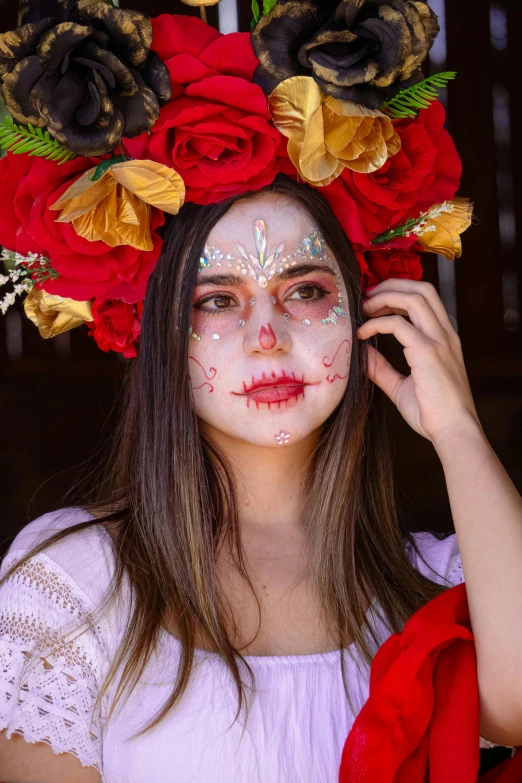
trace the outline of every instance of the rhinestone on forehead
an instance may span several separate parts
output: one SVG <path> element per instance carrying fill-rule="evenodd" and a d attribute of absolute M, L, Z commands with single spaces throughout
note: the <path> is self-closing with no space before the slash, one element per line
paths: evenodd
<path fill-rule="evenodd" d="M 259 219 L 254 222 L 254 238 L 257 256 L 247 253 L 242 245 L 237 244 L 237 249 L 243 259 L 247 262 L 246 267 L 244 263 L 241 264 L 243 274 L 246 274 L 246 270 L 261 288 L 266 288 L 268 282 L 277 271 L 273 263 L 279 256 L 284 248 L 284 243 L 280 244 L 272 254 L 266 256 L 267 245 L 266 226 L 263 220 Z"/>

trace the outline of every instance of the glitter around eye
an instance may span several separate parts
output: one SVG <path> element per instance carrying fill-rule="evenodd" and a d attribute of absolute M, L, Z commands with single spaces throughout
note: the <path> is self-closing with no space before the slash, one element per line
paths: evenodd
<path fill-rule="evenodd" d="M 239 328 L 240 327 L 244 327 L 246 322 L 245 321 L 244 319 L 240 319 L 238 323 Z"/>
<path fill-rule="evenodd" d="M 302 323 L 303 323 L 304 326 L 309 326 L 311 325 L 311 321 L 308 319 L 304 319 Z"/>
<path fill-rule="evenodd" d="M 211 338 L 217 341 L 218 340 L 220 339 L 220 335 L 217 333 L 212 333 Z"/>
<path fill-rule="evenodd" d="M 276 304 L 277 300 L 276 301 L 276 297 L 272 296 L 271 295 L 271 300 L 272 304 Z"/>
<path fill-rule="evenodd" d="M 291 317 L 289 313 L 285 312 L 284 315 L 285 320 L 289 321 Z"/>
<path fill-rule="evenodd" d="M 250 305 L 253 306 L 255 305 L 256 301 L 256 299 L 255 298 L 251 298 L 250 301 Z"/>

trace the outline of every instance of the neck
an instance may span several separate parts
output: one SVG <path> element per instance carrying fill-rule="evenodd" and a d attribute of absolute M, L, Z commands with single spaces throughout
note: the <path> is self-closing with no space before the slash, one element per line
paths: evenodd
<path fill-rule="evenodd" d="M 317 444 L 319 433 L 315 431 L 298 443 L 272 448 L 260 446 L 231 437 L 200 422 L 201 431 L 222 451 L 230 463 L 236 484 L 240 527 L 242 533 L 253 532 L 278 537 L 283 536 L 294 537 L 302 531 L 305 473 L 308 462 Z"/>

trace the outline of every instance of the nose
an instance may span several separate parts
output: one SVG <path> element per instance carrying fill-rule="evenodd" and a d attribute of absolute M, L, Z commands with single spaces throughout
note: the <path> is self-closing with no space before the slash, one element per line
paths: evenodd
<path fill-rule="evenodd" d="M 272 326 L 269 322 L 266 328 L 263 324 L 259 330 L 258 339 L 260 346 L 263 350 L 270 350 L 277 344 L 277 339 Z"/>
<path fill-rule="evenodd" d="M 273 304 L 263 303 L 258 300 L 251 315 L 244 333 L 244 341 L 243 348 L 248 355 L 273 356 L 289 352 L 292 346 L 292 342 L 288 331 L 287 322 L 282 313 L 277 311 Z"/>

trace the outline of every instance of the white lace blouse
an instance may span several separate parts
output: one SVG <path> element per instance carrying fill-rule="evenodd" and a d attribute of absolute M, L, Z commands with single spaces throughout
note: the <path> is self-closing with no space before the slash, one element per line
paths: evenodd
<path fill-rule="evenodd" d="M 246 657 L 255 674 L 257 692 L 245 726 L 244 711 L 233 725 L 237 704 L 236 690 L 229 672 L 216 654 L 196 650 L 196 667 L 181 703 L 151 731 L 134 740 L 130 738 L 157 714 L 173 688 L 181 644 L 165 630 L 140 682 L 127 701 L 107 723 L 106 714 L 114 696 L 114 684 L 105 695 L 100 711 L 93 713 L 94 700 L 123 635 L 130 605 L 128 583 L 109 613 L 95 626 L 91 619 L 109 584 L 114 564 L 109 534 L 99 525 L 71 536 L 49 548 L 18 569 L 0 589 L 0 730 L 23 735 L 27 742 L 46 741 L 57 754 L 66 751 L 99 770 L 103 783 L 272 783 L 337 783 L 342 748 L 354 720 L 343 690 L 339 652 L 306 655 Z M 418 533 L 415 538 L 434 575 L 411 551 L 411 559 L 421 572 L 442 583 L 456 584 L 464 580 L 455 534 L 441 541 L 429 533 Z M 0 570 L 1 575 L 36 543 L 61 528 L 92 517 L 82 509 L 70 508 L 44 515 L 25 526 L 12 543 Z M 368 697 L 369 673 L 351 645 L 354 658 L 345 655 L 351 696 L 357 714 Z M 370 606 L 375 628 L 382 643 L 391 633 Z M 36 642 L 39 650 L 30 659 L 30 667 L 21 679 L 22 666 Z M 80 630 L 70 631 L 64 643 L 58 643 L 68 623 L 73 630 L 82 621 Z M 246 672 L 241 677 L 248 686 L 250 681 Z"/>

